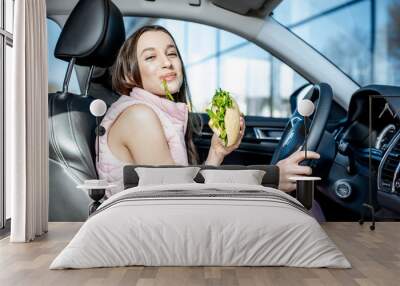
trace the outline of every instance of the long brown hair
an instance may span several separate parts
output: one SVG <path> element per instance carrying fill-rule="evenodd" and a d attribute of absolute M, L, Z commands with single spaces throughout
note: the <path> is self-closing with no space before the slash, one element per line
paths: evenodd
<path fill-rule="evenodd" d="M 182 68 L 183 80 L 181 88 L 174 96 L 174 100 L 177 102 L 182 102 L 188 104 L 191 110 L 192 104 L 189 88 L 187 82 L 186 72 L 183 63 L 182 58 L 175 41 L 171 34 L 162 26 L 154 25 L 148 25 L 140 28 L 126 40 L 120 50 L 112 70 L 112 83 L 113 87 L 118 93 L 126 95 L 129 94 L 133 87 L 138 87 L 143 88 L 142 81 L 139 69 L 137 54 L 137 44 L 139 39 L 142 34 L 148 31 L 161 31 L 169 35 L 174 42 L 178 56 L 182 63 Z M 185 137 L 185 141 L 187 149 L 188 160 L 190 164 L 199 164 L 199 157 L 195 146 L 193 142 L 193 133 L 200 133 L 202 123 L 200 117 L 189 111 L 188 122 Z"/>

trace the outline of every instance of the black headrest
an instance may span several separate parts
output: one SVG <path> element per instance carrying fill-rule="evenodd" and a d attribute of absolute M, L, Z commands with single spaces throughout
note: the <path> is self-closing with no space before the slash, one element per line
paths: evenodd
<path fill-rule="evenodd" d="M 62 60 L 69 61 L 73 58 L 76 58 L 76 64 L 84 66 L 110 67 L 114 62 L 119 50 L 125 39 L 125 31 L 122 14 L 116 6 L 109 0 L 80 0 L 72 11 L 63 28 L 55 49 L 55 57 Z"/>

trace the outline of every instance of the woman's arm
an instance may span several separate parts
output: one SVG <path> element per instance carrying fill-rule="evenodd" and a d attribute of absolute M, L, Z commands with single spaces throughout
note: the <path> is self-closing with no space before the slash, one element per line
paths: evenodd
<path fill-rule="evenodd" d="M 128 150 L 135 164 L 152 165 L 174 165 L 175 163 L 171 156 L 167 140 L 166 140 L 163 128 L 159 118 L 151 108 L 142 104 L 136 104 L 126 109 L 120 116 L 114 124 L 112 128 L 115 134 L 119 137 L 120 144 Z"/>

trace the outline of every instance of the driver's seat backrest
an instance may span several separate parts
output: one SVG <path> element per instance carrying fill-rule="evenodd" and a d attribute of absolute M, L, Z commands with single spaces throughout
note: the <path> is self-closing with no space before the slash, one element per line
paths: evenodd
<path fill-rule="evenodd" d="M 114 62 L 119 50 L 125 39 L 125 32 L 122 15 L 118 8 L 109 0 L 80 0 L 72 11 L 62 30 L 55 49 L 55 57 L 69 62 L 68 70 L 64 81 L 63 90 L 49 95 L 48 100 L 49 114 L 49 221 L 82 221 L 87 218 L 90 199 L 85 191 L 78 190 L 76 186 L 88 179 L 97 179 L 94 157 L 96 118 L 90 114 L 89 107 L 96 95 L 76 94 L 68 92 L 68 83 L 74 64 L 91 67 L 91 71 L 94 66 L 105 68 L 110 67 Z M 89 73 L 89 84 L 91 73 Z"/>

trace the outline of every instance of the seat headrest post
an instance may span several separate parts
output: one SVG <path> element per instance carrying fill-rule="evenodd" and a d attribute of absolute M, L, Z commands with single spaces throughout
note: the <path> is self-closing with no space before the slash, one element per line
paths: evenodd
<path fill-rule="evenodd" d="M 67 93 L 68 92 L 68 88 L 71 76 L 76 59 L 73 56 L 69 62 L 66 74 L 64 79 L 62 91 L 63 93 Z"/>
<path fill-rule="evenodd" d="M 85 91 L 83 97 L 87 97 L 88 95 L 89 90 L 90 88 L 91 80 L 95 66 L 93 64 L 90 68 L 86 82 L 85 87 Z"/>

